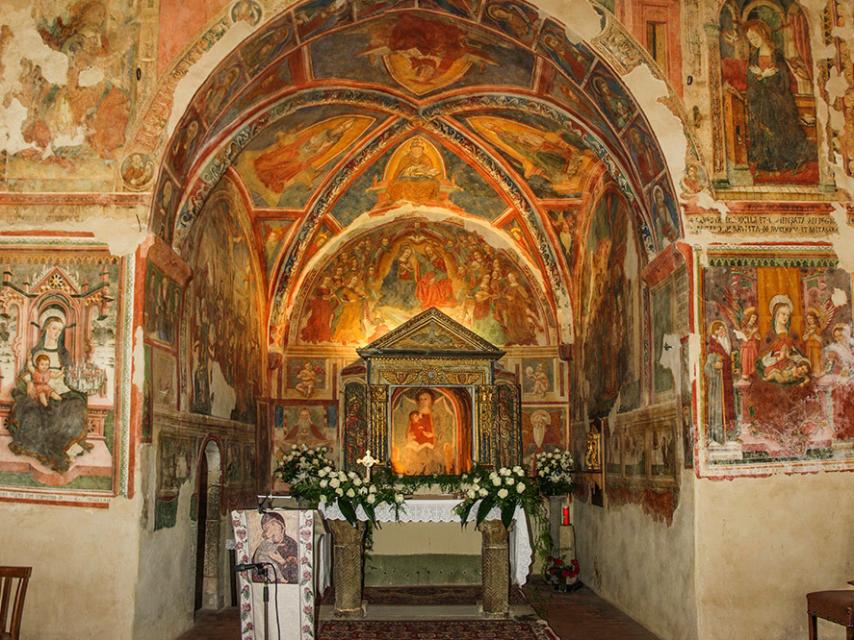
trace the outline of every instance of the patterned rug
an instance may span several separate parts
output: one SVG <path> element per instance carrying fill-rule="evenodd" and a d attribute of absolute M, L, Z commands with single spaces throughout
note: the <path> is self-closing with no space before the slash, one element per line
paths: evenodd
<path fill-rule="evenodd" d="M 318 640 L 560 640 L 544 621 L 537 619 L 529 620 L 451 620 L 397 621 L 350 621 L 332 620 L 320 623 Z"/>
<path fill-rule="evenodd" d="M 481 600 L 481 586 L 420 586 L 416 587 L 365 587 L 363 597 L 369 604 L 386 605 L 417 606 L 422 605 L 473 605 Z M 509 600 L 511 605 L 523 605 L 528 603 L 526 598 L 518 587 L 511 587 Z M 321 604 L 334 604 L 334 589 L 329 588 L 321 599 Z"/>

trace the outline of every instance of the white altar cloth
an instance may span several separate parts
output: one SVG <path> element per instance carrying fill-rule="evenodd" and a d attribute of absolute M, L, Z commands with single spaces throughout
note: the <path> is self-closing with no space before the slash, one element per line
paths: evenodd
<path fill-rule="evenodd" d="M 454 498 L 426 499 L 413 498 L 404 502 L 401 506 L 398 518 L 393 507 L 385 503 L 377 507 L 375 511 L 377 521 L 390 523 L 397 522 L 437 522 L 460 523 L 460 518 L 453 510 L 462 500 Z M 525 511 L 518 505 L 513 518 L 514 524 L 509 531 L 509 548 L 511 579 L 514 584 L 522 585 L 526 583 L 533 555 Z M 328 505 L 321 505 L 317 508 L 325 518 L 333 520 L 346 520 L 336 503 Z M 493 508 L 487 516 L 486 520 L 499 520 L 501 516 L 498 508 Z M 467 522 L 475 523 L 479 502 L 471 509 Z M 365 522 L 369 519 L 360 505 L 356 513 L 358 519 Z M 329 562 L 318 568 L 322 571 L 330 571 Z M 321 576 L 321 581 L 325 584 L 329 580 L 328 576 Z M 326 536 L 328 544 L 331 536 Z"/>

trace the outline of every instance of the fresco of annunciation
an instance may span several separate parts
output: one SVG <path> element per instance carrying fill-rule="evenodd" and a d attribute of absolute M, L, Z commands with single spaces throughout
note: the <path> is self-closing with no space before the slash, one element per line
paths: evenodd
<path fill-rule="evenodd" d="M 705 409 L 705 447 L 709 467 L 743 465 L 758 462 L 811 462 L 837 465 L 854 462 L 854 343 L 852 336 L 851 274 L 833 266 L 832 260 L 825 257 L 793 266 L 782 258 L 776 261 L 781 266 L 743 266 L 745 261 L 725 261 L 703 271 L 705 336 L 703 370 Z"/>
<path fill-rule="evenodd" d="M 120 369 L 121 299 L 122 266 L 118 259 L 101 252 L 82 251 L 59 258 L 55 254 L 46 262 L 44 252 L 0 250 L 0 262 L 7 265 L 0 288 L 0 486 L 100 492 L 113 492 L 116 461 L 121 460 L 116 429 L 117 387 Z"/>
<path fill-rule="evenodd" d="M 496 248 L 478 234 L 449 223 L 410 219 L 403 222 L 388 224 L 347 243 L 328 259 L 304 289 L 308 294 L 292 318 L 290 343 L 361 345 L 367 344 L 424 310 L 435 306 L 496 345 L 533 345 L 550 343 L 553 324 L 538 293 L 538 286 L 509 252 Z"/>

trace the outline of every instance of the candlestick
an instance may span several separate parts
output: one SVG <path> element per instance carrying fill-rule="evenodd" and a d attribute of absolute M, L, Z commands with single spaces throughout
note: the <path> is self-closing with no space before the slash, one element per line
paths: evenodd
<path fill-rule="evenodd" d="M 570 526 L 570 510 L 569 506 L 562 506 L 562 526 Z"/>

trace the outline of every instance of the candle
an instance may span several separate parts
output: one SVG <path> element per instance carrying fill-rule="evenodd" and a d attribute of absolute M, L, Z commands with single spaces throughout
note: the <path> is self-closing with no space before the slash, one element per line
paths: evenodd
<path fill-rule="evenodd" d="M 562 506 L 562 526 L 566 526 L 570 525 L 570 510 L 569 506 Z"/>

